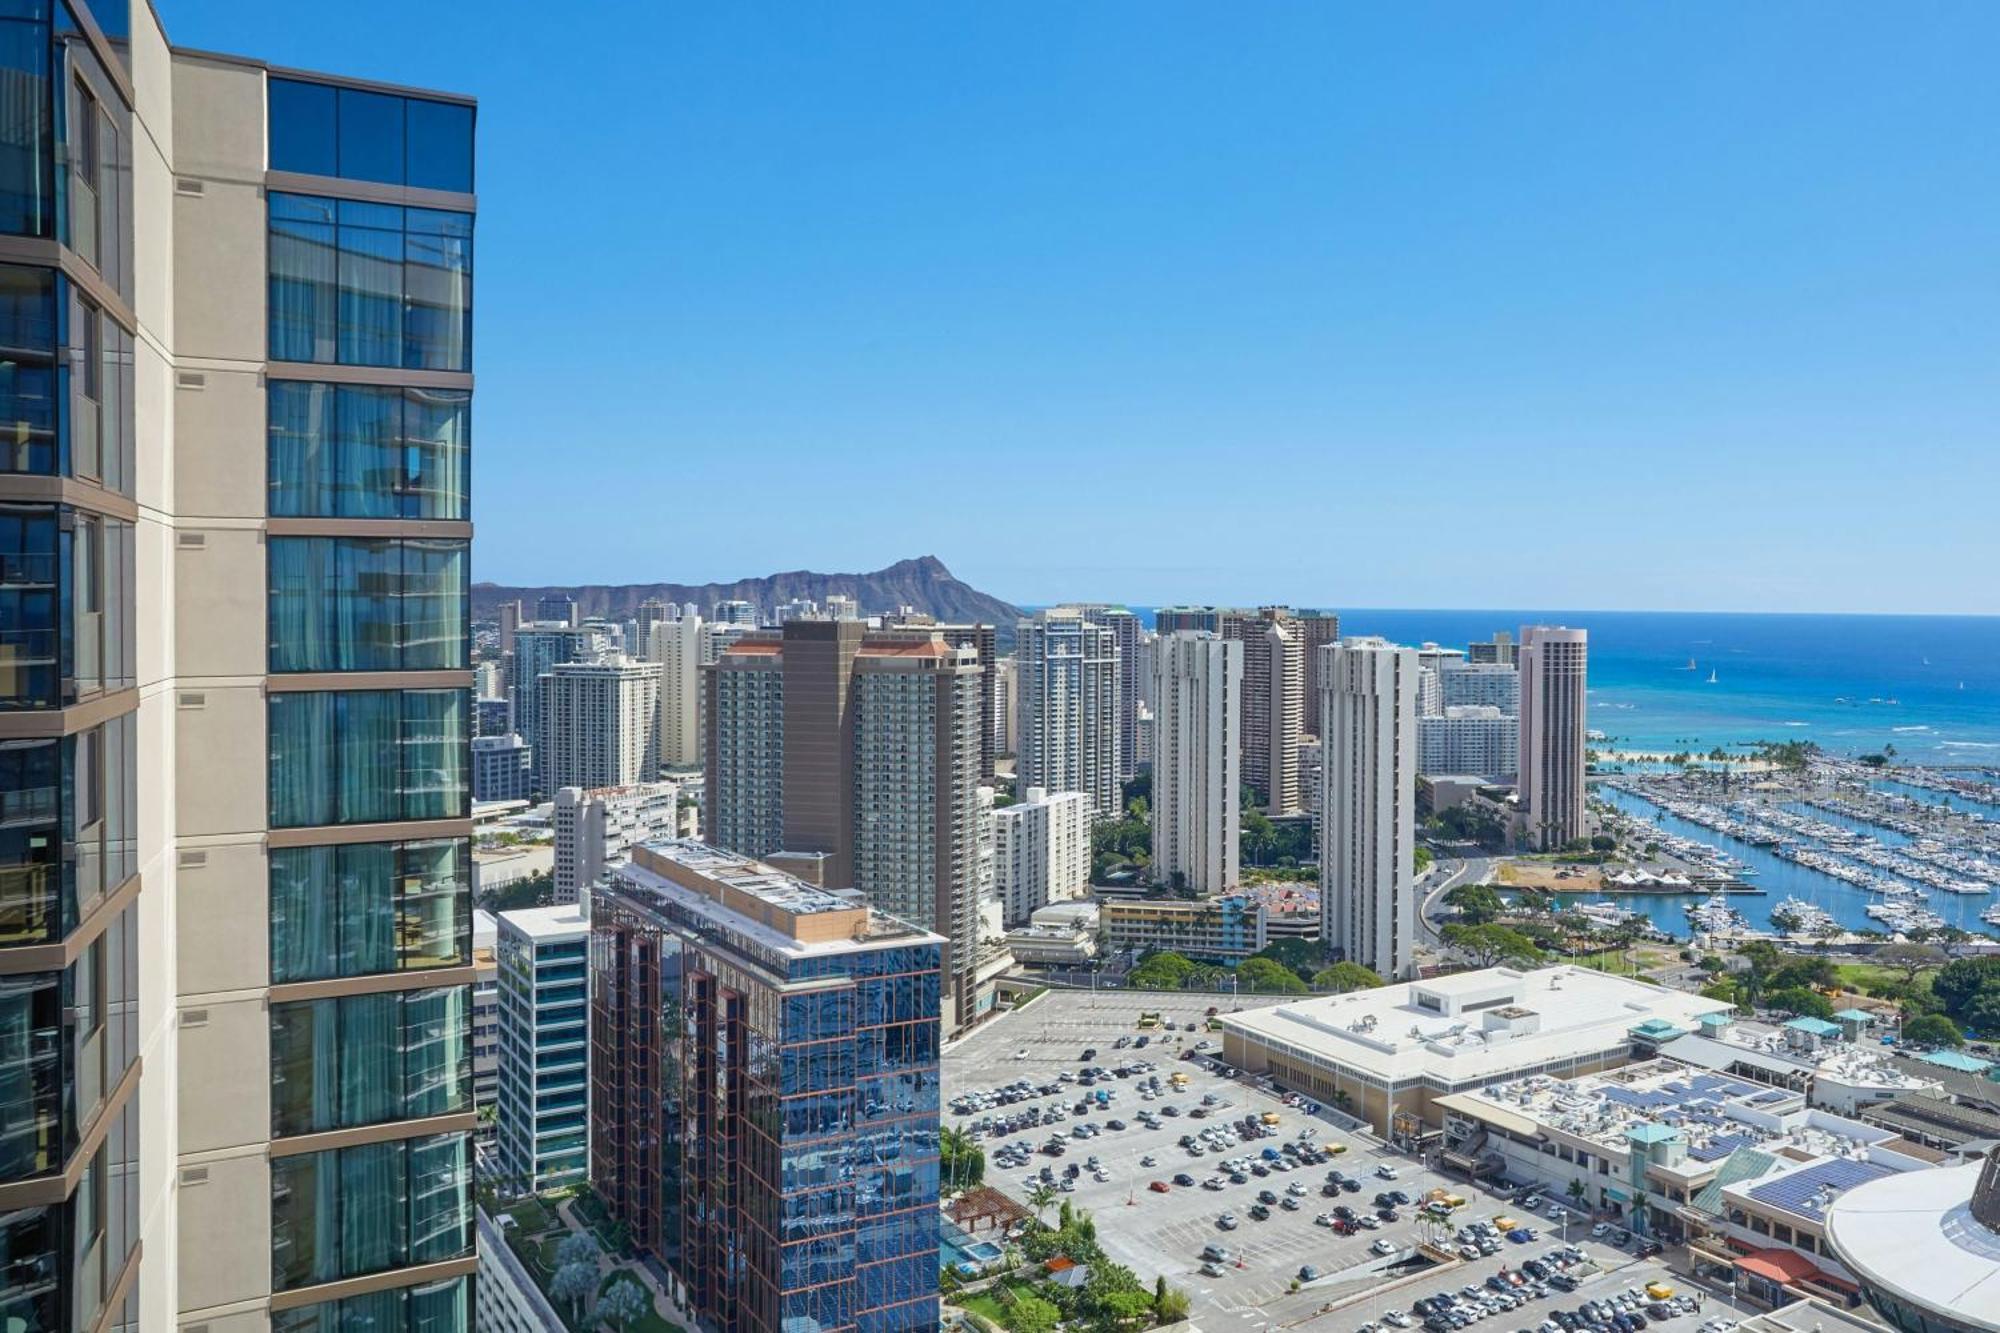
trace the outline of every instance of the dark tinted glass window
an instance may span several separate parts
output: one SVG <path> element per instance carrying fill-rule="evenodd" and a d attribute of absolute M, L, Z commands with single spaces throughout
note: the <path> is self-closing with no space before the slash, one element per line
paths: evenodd
<path fill-rule="evenodd" d="M 391 95 L 344 88 L 338 90 L 338 175 L 345 178 L 395 184 L 402 183 L 404 151 L 403 99 Z"/>
<path fill-rule="evenodd" d="M 268 83 L 269 165 L 272 170 L 334 176 L 338 172 L 335 91 L 331 86 L 273 78 Z"/>
<path fill-rule="evenodd" d="M 407 147 L 407 185 L 469 193 L 473 188 L 473 109 L 467 106 L 411 99 L 406 105 Z"/>
<path fill-rule="evenodd" d="M 49 89 L 52 38 L 47 23 L 0 20 L 0 75 L 10 92 L 0 103 L 0 233 L 44 237 L 54 230 L 52 129 Z"/>

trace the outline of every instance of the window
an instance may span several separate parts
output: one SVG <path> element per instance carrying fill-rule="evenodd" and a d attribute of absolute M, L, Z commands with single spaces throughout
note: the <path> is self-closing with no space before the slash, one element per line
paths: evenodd
<path fill-rule="evenodd" d="M 269 511 L 273 516 L 468 519 L 469 394 L 463 391 L 346 386 L 297 381 L 272 381 L 269 390 Z"/>
<path fill-rule="evenodd" d="M 101 147 L 102 117 L 97 100 L 81 80 L 72 82 L 69 139 L 71 173 L 69 208 L 71 248 L 95 266 L 99 254 Z"/>
<path fill-rule="evenodd" d="M 467 1278 L 457 1277 L 274 1312 L 271 1317 L 271 1333 L 347 1333 L 364 1329 L 371 1333 L 473 1333 L 474 1309 Z"/>
<path fill-rule="evenodd" d="M 273 849 L 270 854 L 270 915 L 271 973 L 274 984 L 413 970 L 470 965 L 470 842 L 450 839 Z"/>
<path fill-rule="evenodd" d="M 272 1131 L 275 1136 L 297 1135 L 471 1110 L 470 986 L 461 986 L 276 1004 L 271 1009 L 272 1073 Z"/>
<path fill-rule="evenodd" d="M 271 825 L 278 828 L 466 817 L 469 811 L 466 767 L 470 692 L 465 690 L 278 692 L 269 699 L 269 781 Z"/>
<path fill-rule="evenodd" d="M 456 541 L 310 537 L 274 537 L 269 540 L 269 666 L 273 673 L 308 671 L 461 669 L 468 665 L 468 542 Z"/>
<path fill-rule="evenodd" d="M 51 475 L 57 474 L 56 348 L 57 344 L 56 288 L 58 279 L 55 270 L 0 264 L 0 472 Z M 0 183 L 0 215 L 7 209 L 4 183 Z M 0 110 L 0 140 L 4 140 L 5 110 Z M 13 25 L 0 22 L 0 42 Z M 0 216 L 0 231 L 9 230 Z M 4 163 L 4 147 L 0 147 L 0 163 Z M 0 166 L 0 180 L 4 180 L 4 166 Z"/>
<path fill-rule="evenodd" d="M 473 190 L 474 112 L 470 105 L 275 77 L 268 79 L 269 169 L 469 194 Z"/>
<path fill-rule="evenodd" d="M 464 371 L 470 369 L 472 218 L 470 214 L 272 192 L 269 198 L 270 353 L 273 360 Z"/>
<path fill-rule="evenodd" d="M 127 714 L 71 738 L 0 741 L 0 946 L 49 943 L 61 939 L 103 894 L 121 885 L 136 869 L 133 820 L 136 806 L 135 717 Z"/>
<path fill-rule="evenodd" d="M 461 1257 L 472 1252 L 469 1135 L 454 1134 L 337 1149 L 276 1159 L 272 1163 L 273 1285 L 281 1290 Z"/>

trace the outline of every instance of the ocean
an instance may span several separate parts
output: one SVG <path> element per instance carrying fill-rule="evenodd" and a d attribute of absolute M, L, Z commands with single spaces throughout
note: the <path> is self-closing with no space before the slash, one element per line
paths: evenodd
<path fill-rule="evenodd" d="M 1901 616 L 1580 611 L 1341 609 L 1342 633 L 1377 635 L 1412 646 L 1428 641 L 1454 647 L 1535 622 L 1583 627 L 1590 631 L 1590 726 L 1607 737 L 1602 747 L 1672 752 L 1766 740 L 1811 739 L 1833 755 L 1856 755 L 1893 749 L 1898 761 L 1941 766 L 2000 765 L 2000 617 Z M 1151 624 L 1153 607 L 1133 607 Z"/>

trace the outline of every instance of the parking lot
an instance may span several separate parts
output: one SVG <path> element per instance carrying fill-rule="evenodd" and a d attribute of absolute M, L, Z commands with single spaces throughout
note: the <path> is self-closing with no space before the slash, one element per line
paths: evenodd
<path fill-rule="evenodd" d="M 1025 1205 L 1044 1168 L 1059 1182 L 1078 1168 L 1061 1198 L 1096 1215 L 1102 1248 L 1148 1283 L 1158 1273 L 1192 1294 L 1195 1322 L 1204 1329 L 1291 1327 L 1357 1329 L 1394 1309 L 1407 1315 L 1417 1297 L 1474 1286 L 1566 1242 L 1582 1250 L 1581 1286 L 1482 1317 L 1482 1328 L 1535 1330 L 1555 1310 L 1662 1277 L 1660 1266 L 1590 1238 L 1587 1222 L 1536 1217 L 1537 1238 L 1412 1275 L 1407 1261 L 1420 1239 L 1440 1239 L 1438 1231 L 1421 1232 L 1414 1207 L 1396 1206 L 1397 1220 L 1342 1236 L 1315 1219 L 1339 1207 L 1373 1216 L 1378 1194 L 1399 1190 L 1415 1201 L 1440 1185 L 1466 1200 L 1447 1227 L 1520 1211 L 1501 1199 L 1430 1171 L 1329 1112 L 1316 1115 L 1183 1053 L 1205 1042 L 1212 1053 L 1220 1039 L 1205 1029 L 1206 1010 L 1275 1002 L 1242 999 L 1050 991 L 1022 1011 L 986 1024 L 945 1052 L 945 1123 L 970 1132 L 984 1121 L 1033 1116 L 1036 1124 L 981 1135 L 989 1183 Z M 952 1101 L 1022 1081 L 1031 1089 L 1020 1099 L 956 1113 Z M 1659 1324 L 1668 1333 L 1691 1333 L 1717 1309 Z M 1338 1170 L 1361 1188 L 1324 1195 L 1329 1172 Z M 1307 1165 L 1283 1147 L 1294 1141 L 1328 1157 Z M 1203 1252 L 1211 1244 L 1228 1250 L 1225 1262 L 1204 1264 Z M 1266 1191 L 1275 1201 L 1261 1220 L 1250 1212 Z M 1141 1010 L 1159 1013 L 1160 1026 L 1138 1027 Z M 1209 1137 L 1198 1157 L 1179 1142 Z M 1060 1135 L 1063 1153 L 1051 1156 L 1043 1147 Z M 1085 1084 L 1086 1066 L 1110 1072 Z M 1313 1277 L 1292 1290 L 1308 1265 Z"/>

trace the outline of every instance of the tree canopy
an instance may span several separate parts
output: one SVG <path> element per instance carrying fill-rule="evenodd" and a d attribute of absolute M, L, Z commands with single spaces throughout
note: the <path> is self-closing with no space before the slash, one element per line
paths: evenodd
<path fill-rule="evenodd" d="M 1542 950 L 1527 936 L 1519 931 L 1497 924 L 1468 925 L 1453 923 L 1444 926 L 1441 935 L 1446 945 L 1467 958 L 1475 967 L 1484 968 L 1507 962 L 1537 962 L 1543 959 Z"/>
<path fill-rule="evenodd" d="M 1831 1002 L 1817 991 L 1801 986 L 1773 989 L 1763 997 L 1767 1008 L 1796 1017 L 1830 1018 L 1834 1011 Z"/>
<path fill-rule="evenodd" d="M 1267 957 L 1253 956 L 1240 963 L 1236 969 L 1236 975 L 1240 986 L 1262 993 L 1289 994 L 1305 994 L 1308 990 L 1306 982 L 1292 969 Z"/>
<path fill-rule="evenodd" d="M 1498 916 L 1504 905 L 1500 895 L 1490 883 L 1468 883 L 1455 886 L 1444 895 L 1444 902 L 1455 909 L 1459 921 L 1466 925 L 1481 925 L 1492 921 Z"/>
<path fill-rule="evenodd" d="M 1323 968 L 1312 976 L 1311 983 L 1314 989 L 1342 992 L 1379 987 L 1385 984 L 1384 979 L 1372 970 L 1361 964 L 1349 961 L 1342 961 Z"/>
<path fill-rule="evenodd" d="M 1324 954 L 1318 942 L 1291 937 L 1287 937 L 1272 941 L 1254 957 L 1275 962 L 1291 970 L 1302 979 L 1310 979 L 1318 968 L 1324 964 Z"/>
<path fill-rule="evenodd" d="M 1949 1018 L 1941 1014 L 1924 1014 L 1910 1020 L 1903 1025 L 1902 1036 L 1904 1041 L 1918 1045 L 1951 1048 L 1963 1046 L 1963 1037 L 1958 1028 Z"/>

